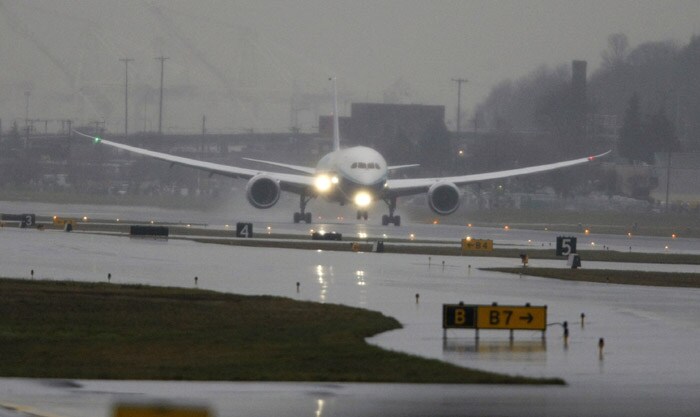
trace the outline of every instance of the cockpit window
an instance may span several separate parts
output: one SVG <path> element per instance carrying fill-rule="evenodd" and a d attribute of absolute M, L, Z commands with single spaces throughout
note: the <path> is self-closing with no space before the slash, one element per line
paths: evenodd
<path fill-rule="evenodd" d="M 381 169 L 381 167 L 379 163 L 371 162 L 367 163 L 363 162 L 355 162 L 351 164 L 351 169 Z"/>

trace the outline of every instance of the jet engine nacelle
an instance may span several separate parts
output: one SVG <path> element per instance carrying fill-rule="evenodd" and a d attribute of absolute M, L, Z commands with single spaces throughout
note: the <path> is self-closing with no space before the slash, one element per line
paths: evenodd
<path fill-rule="evenodd" d="M 461 198 L 461 194 L 459 188 L 452 183 L 446 182 L 440 182 L 434 184 L 429 188 L 427 197 L 428 199 L 429 207 L 436 213 L 440 215 L 447 215 L 456 211 L 459 206 Z"/>
<path fill-rule="evenodd" d="M 279 183 L 277 180 L 267 175 L 259 174 L 249 180 L 246 186 L 246 196 L 251 205 L 257 208 L 262 209 L 270 208 L 276 204 L 279 199 L 281 191 Z"/>

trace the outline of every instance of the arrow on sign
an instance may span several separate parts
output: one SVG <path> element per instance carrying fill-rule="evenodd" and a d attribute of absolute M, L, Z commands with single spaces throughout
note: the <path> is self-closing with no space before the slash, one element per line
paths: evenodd
<path fill-rule="evenodd" d="M 520 320 L 524 320 L 527 321 L 528 324 L 532 322 L 534 318 L 532 314 L 530 313 L 529 312 L 527 316 L 519 316 Z"/>

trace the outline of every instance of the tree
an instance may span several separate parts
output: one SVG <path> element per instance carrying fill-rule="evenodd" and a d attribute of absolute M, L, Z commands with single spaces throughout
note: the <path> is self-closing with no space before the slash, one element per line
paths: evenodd
<path fill-rule="evenodd" d="M 676 136 L 674 127 L 662 107 L 656 113 L 642 117 L 639 98 L 636 93 L 630 98 L 619 137 L 618 150 L 620 155 L 634 161 L 642 161 L 652 164 L 654 160 L 654 152 L 671 152 L 680 150 L 680 143 Z"/>
<path fill-rule="evenodd" d="M 676 136 L 674 127 L 666 115 L 664 110 L 661 107 L 657 113 L 647 116 L 643 126 L 644 130 L 643 137 L 647 154 L 645 160 L 651 163 L 654 158 L 654 153 L 659 152 L 672 152 L 680 150 L 680 143 Z"/>
<path fill-rule="evenodd" d="M 624 63 L 627 55 L 629 44 L 627 36 L 623 33 L 616 33 L 608 36 L 608 48 L 602 53 L 603 65 L 609 69 L 615 68 Z"/>
<path fill-rule="evenodd" d="M 620 131 L 618 142 L 618 152 L 620 156 L 628 158 L 631 160 L 642 160 L 644 155 L 640 151 L 639 145 L 642 137 L 642 123 L 640 111 L 640 101 L 636 91 L 629 100 L 627 109 L 626 109 L 623 121 L 623 125 Z"/>

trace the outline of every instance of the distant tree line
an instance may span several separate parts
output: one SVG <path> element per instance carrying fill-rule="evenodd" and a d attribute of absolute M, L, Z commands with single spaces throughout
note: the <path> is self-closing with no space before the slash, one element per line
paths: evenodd
<path fill-rule="evenodd" d="M 571 72 L 568 64 L 552 68 L 544 66 L 514 81 L 506 80 L 494 87 L 488 97 L 476 108 L 475 113 L 491 132 L 501 132 L 502 136 L 528 133 L 528 137 L 540 143 L 534 147 L 547 149 L 552 156 L 566 157 L 591 146 L 591 135 L 582 131 L 582 114 L 615 116 L 623 125 L 619 132 L 618 155 L 634 160 L 651 162 L 654 152 L 683 150 L 700 150 L 700 36 L 694 36 L 687 45 L 681 46 L 672 41 L 646 42 L 632 49 L 625 34 L 609 35 L 607 48 L 602 52 L 602 65 L 588 77 L 585 101 L 581 103 L 572 88 Z"/>

